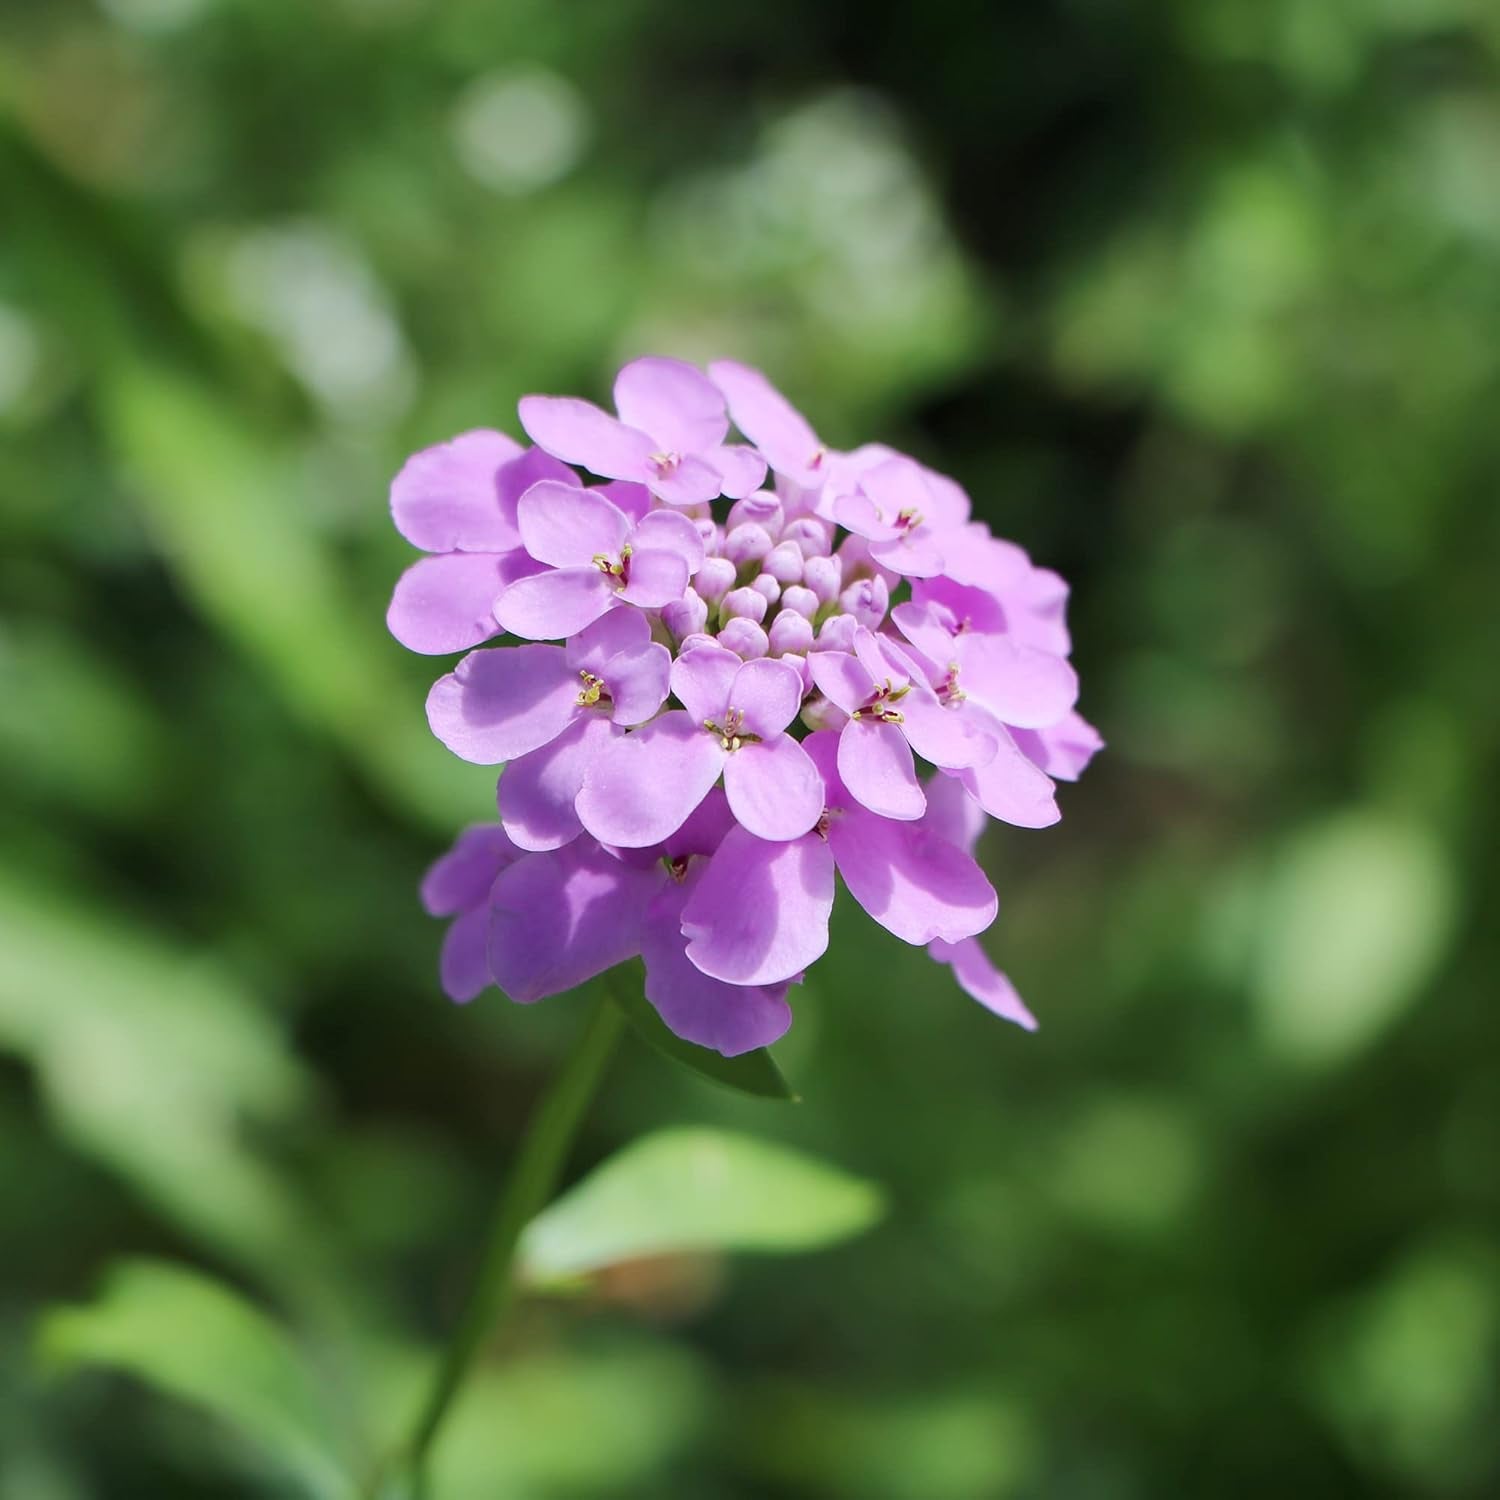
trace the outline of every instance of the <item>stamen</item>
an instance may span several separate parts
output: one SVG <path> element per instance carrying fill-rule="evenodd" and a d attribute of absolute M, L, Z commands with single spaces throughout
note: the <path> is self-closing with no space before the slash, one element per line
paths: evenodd
<path fill-rule="evenodd" d="M 606 685 L 602 679 L 586 671 L 580 671 L 579 675 L 585 684 L 577 696 L 576 703 L 580 706 L 593 706 L 599 703 L 601 698 L 608 700 L 609 696 Z"/>

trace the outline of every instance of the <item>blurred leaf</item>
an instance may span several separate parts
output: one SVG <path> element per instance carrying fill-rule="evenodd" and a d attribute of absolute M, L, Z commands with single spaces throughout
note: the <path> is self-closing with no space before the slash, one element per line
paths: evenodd
<path fill-rule="evenodd" d="M 791 1088 L 768 1049 L 762 1048 L 730 1058 L 681 1039 L 667 1027 L 632 977 L 611 986 L 611 997 L 631 1022 L 637 1033 L 661 1053 L 715 1083 L 752 1096 L 796 1102 L 799 1098 Z M 627 968 L 626 973 L 634 976 L 639 969 Z"/>
<path fill-rule="evenodd" d="M 243 1297 L 202 1273 L 167 1263 L 141 1259 L 115 1263 L 94 1303 L 51 1310 L 39 1328 L 38 1351 L 44 1362 L 60 1370 L 99 1365 L 132 1374 L 163 1393 L 207 1411 L 249 1439 L 310 1497 L 343 1497 L 349 1493 L 348 1472 L 322 1412 L 319 1388 L 284 1329 Z"/>
<path fill-rule="evenodd" d="M 659 1132 L 631 1144 L 592 1172 L 535 1219 L 522 1237 L 521 1258 L 530 1274 L 539 1278 L 571 1276 L 634 1258 L 693 1250 L 803 1251 L 827 1246 L 869 1228 L 883 1212 L 883 1195 L 877 1186 L 786 1147 L 707 1128 L 681 1128 Z"/>
<path fill-rule="evenodd" d="M 75 1147 L 112 1166 L 184 1227 L 227 1253 L 264 1267 L 305 1242 L 301 1209 L 243 1133 L 251 1121 L 289 1120 L 305 1105 L 309 1082 L 271 1019 L 229 974 L 198 955 L 182 951 L 139 927 L 126 929 L 80 906 L 78 898 L 24 884 L 0 869 L 0 1046 L 31 1061 L 59 1130 Z"/>

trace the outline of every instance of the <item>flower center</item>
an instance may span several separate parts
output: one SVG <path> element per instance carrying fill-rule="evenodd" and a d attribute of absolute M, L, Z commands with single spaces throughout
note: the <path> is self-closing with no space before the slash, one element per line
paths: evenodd
<path fill-rule="evenodd" d="M 760 736 L 744 732 L 744 717 L 743 712 L 731 706 L 726 711 L 723 717 L 725 722 L 721 725 L 710 719 L 703 720 L 703 728 L 719 737 L 721 748 L 725 751 L 731 753 L 741 748 L 745 743 L 758 743 Z"/>
<path fill-rule="evenodd" d="M 665 451 L 653 453 L 649 460 L 658 477 L 664 478 L 670 476 L 679 466 L 681 462 L 681 455 L 675 452 Z"/>
<path fill-rule="evenodd" d="M 959 664 L 952 660 L 948 665 L 946 675 L 935 689 L 941 703 L 945 706 L 955 706 L 966 699 L 966 693 L 959 685 Z"/>
<path fill-rule="evenodd" d="M 898 512 L 894 524 L 899 530 L 906 531 L 914 529 L 922 524 L 924 518 L 920 512 L 914 508 L 907 507 Z"/>
<path fill-rule="evenodd" d="M 579 706 L 591 707 L 603 703 L 608 704 L 611 700 L 607 685 L 603 679 L 587 671 L 580 671 L 579 675 L 584 684 L 577 697 L 576 702 Z"/>
<path fill-rule="evenodd" d="M 881 723 L 899 724 L 904 722 L 904 713 L 890 706 L 910 692 L 910 684 L 904 684 L 898 688 L 893 687 L 891 680 L 887 678 L 883 685 L 877 688 L 866 703 L 851 714 L 852 720 L 868 719 Z"/>
<path fill-rule="evenodd" d="M 629 561 L 632 554 L 632 547 L 627 543 L 622 548 L 619 559 L 615 559 L 604 553 L 594 554 L 591 562 L 602 573 L 616 580 L 617 591 L 622 591 L 629 583 Z"/>

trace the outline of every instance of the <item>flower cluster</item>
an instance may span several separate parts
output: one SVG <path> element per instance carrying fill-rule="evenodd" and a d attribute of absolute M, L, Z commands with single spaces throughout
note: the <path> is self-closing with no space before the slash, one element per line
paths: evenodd
<path fill-rule="evenodd" d="M 638 955 L 644 960 L 647 998 L 680 1036 L 730 1055 L 775 1041 L 790 1023 L 787 992 L 826 949 L 836 875 L 875 922 L 951 967 L 960 986 L 997 1013 L 1030 1028 L 1033 1018 L 975 940 L 997 914 L 996 894 L 971 853 L 986 815 L 1030 829 L 1056 822 L 1055 780 L 1076 778 L 1102 742 L 1077 712 L 1062 580 L 971 517 L 968 497 L 954 481 L 883 445 L 834 452 L 760 372 L 726 361 L 700 369 L 672 358 L 639 358 L 618 374 L 614 415 L 574 397 L 526 396 L 518 407 L 530 448 L 494 431 L 473 431 L 410 458 L 391 488 L 396 527 L 427 554 L 398 581 L 387 620 L 405 646 L 434 655 L 470 649 L 503 632 L 523 642 L 473 650 L 433 686 L 426 709 L 435 735 L 466 761 L 506 766 L 498 782 L 499 823 L 469 829 L 428 874 L 422 895 L 432 914 L 453 917 L 441 960 L 445 990 L 462 1001 L 493 983 L 515 1001 L 535 1002 Z M 748 443 L 728 443 L 731 421 Z"/>

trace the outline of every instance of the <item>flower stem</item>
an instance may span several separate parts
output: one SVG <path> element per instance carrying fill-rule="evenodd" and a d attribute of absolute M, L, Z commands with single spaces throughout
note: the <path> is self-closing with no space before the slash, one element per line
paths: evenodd
<path fill-rule="evenodd" d="M 514 1168 L 497 1204 L 474 1289 L 437 1372 L 437 1376 L 401 1457 L 401 1466 L 411 1478 L 416 1495 L 422 1494 L 426 1458 L 456 1395 L 482 1347 L 509 1306 L 515 1291 L 515 1251 L 523 1229 L 551 1198 L 586 1109 L 597 1088 L 623 1025 L 622 1013 L 607 995 L 603 995 L 527 1127 Z"/>

